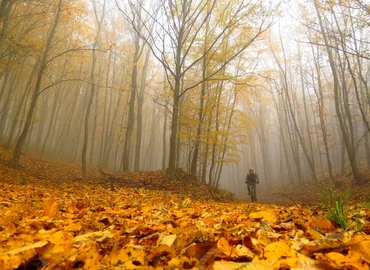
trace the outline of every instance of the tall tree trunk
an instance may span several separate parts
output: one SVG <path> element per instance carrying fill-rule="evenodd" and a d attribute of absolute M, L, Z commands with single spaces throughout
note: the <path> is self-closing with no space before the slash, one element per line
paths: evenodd
<path fill-rule="evenodd" d="M 301 82 L 301 86 L 303 94 L 303 105 L 304 115 L 305 121 L 303 125 L 304 126 L 306 127 L 307 136 L 309 144 L 309 147 L 308 154 L 312 163 L 312 164 L 315 176 L 316 174 L 315 158 L 313 148 L 312 137 L 310 127 L 311 126 L 308 115 L 308 108 L 306 100 L 306 87 L 304 83 L 303 71 L 301 57 L 300 52 L 300 48 L 298 47 L 299 66 L 300 72 Z M 301 129 L 304 130 L 304 128 Z"/>
<path fill-rule="evenodd" d="M 97 31 L 94 43 L 93 45 L 91 71 L 90 73 L 91 77 L 91 82 L 90 95 L 85 115 L 84 124 L 84 129 L 83 146 L 81 154 L 82 176 L 84 178 L 86 178 L 86 161 L 87 151 L 89 132 L 89 120 L 92 106 L 95 95 L 96 89 L 95 73 L 97 58 L 96 53 L 97 55 L 97 49 L 100 44 L 101 33 L 102 23 L 105 15 L 105 11 L 106 1 L 104 0 L 103 9 L 102 14 L 100 19 L 98 18 L 97 13 L 96 7 L 94 7 L 97 26 Z"/>
<path fill-rule="evenodd" d="M 218 164 L 218 170 L 215 179 L 215 184 L 214 186 L 218 188 L 221 174 L 224 162 L 223 161 L 225 157 L 226 153 L 227 147 L 228 138 L 231 126 L 232 120 L 234 114 L 234 110 L 236 102 L 237 96 L 236 89 L 234 89 L 234 96 L 232 99 L 231 108 L 229 109 L 230 113 L 230 114 L 227 120 L 226 127 L 226 133 L 223 138 L 223 146 L 221 151 L 220 160 L 221 160 Z M 238 70 L 237 73 L 238 75 Z"/>
<path fill-rule="evenodd" d="M 91 135 L 90 150 L 89 163 L 92 164 L 94 163 L 94 159 L 96 155 L 95 152 L 96 139 L 96 132 L 98 123 L 98 111 L 97 96 L 96 94 L 93 101 L 94 107 L 94 111 L 95 109 L 93 116 L 92 130 Z M 100 73 L 99 71 L 98 73 Z M 95 103 L 94 101 L 95 99 Z"/>
<path fill-rule="evenodd" d="M 74 121 L 83 115 L 83 106 L 78 106 L 78 100 L 81 98 L 77 97 L 71 100 L 69 112 L 65 114 L 67 115 L 66 116 L 60 130 L 61 130 L 60 134 L 59 135 L 56 139 L 53 145 L 53 154 L 59 156 L 61 156 L 61 154 L 66 147 L 65 146 L 65 142 L 68 141 L 69 135 L 68 131 L 73 130 L 73 125 Z M 78 89 L 81 87 L 81 83 L 77 84 L 76 89 Z M 76 108 L 79 108 L 78 112 L 75 117 L 75 112 Z M 83 103 L 82 100 L 81 103 Z"/>
<path fill-rule="evenodd" d="M 115 127 L 113 126 L 117 123 L 117 119 L 119 111 L 119 106 L 121 102 L 123 94 L 123 90 L 119 90 L 117 96 L 113 98 L 113 93 L 111 93 L 110 98 L 110 104 L 108 112 L 108 116 L 112 115 L 111 120 L 107 124 L 106 132 L 108 132 L 109 133 L 104 144 L 104 148 L 102 160 L 102 164 L 105 166 L 109 164 L 109 160 L 115 137 L 114 133 L 110 131 Z M 112 76 L 112 87 L 113 89 L 114 82 L 114 78 L 116 78 L 116 68 L 117 70 L 116 59 L 118 57 L 115 57 L 114 60 Z M 113 100 L 117 100 L 114 107 L 112 106 Z M 117 153 L 117 151 L 114 152 Z"/>
<path fill-rule="evenodd" d="M 51 30 L 48 36 L 45 48 L 43 52 L 42 58 L 39 64 L 39 68 L 36 81 L 36 84 L 32 94 L 30 106 L 24 126 L 21 134 L 18 140 L 14 151 L 13 156 L 12 162 L 15 167 L 19 168 L 19 158 L 21 154 L 24 142 L 29 130 L 33 116 L 40 90 L 44 71 L 45 67 L 46 69 L 47 59 L 48 55 L 51 48 L 52 42 L 58 25 L 60 20 L 60 15 L 62 8 L 62 0 L 59 0 L 56 15 Z"/>
<path fill-rule="evenodd" d="M 335 106 L 336 112 L 340 126 L 341 131 L 350 163 L 352 171 L 356 184 L 360 184 L 362 180 L 361 181 L 361 176 L 359 172 L 357 163 L 354 157 L 354 150 L 352 146 L 351 141 L 352 140 L 346 130 L 345 122 L 340 107 L 340 88 L 339 79 L 334 58 L 327 36 L 326 31 L 323 24 L 317 0 L 314 0 L 314 4 L 318 19 L 322 35 L 329 59 L 329 62 L 334 81 L 334 86 Z"/>
<path fill-rule="evenodd" d="M 365 136 L 364 141 L 365 139 L 365 147 L 366 157 L 367 165 L 367 169 L 370 170 L 370 144 L 369 140 L 370 142 L 369 136 L 370 138 L 370 134 L 369 133 L 364 135 Z"/>
<path fill-rule="evenodd" d="M 96 55 L 96 46 L 94 45 L 92 56 L 91 78 L 91 83 L 90 94 L 88 102 L 84 119 L 84 131 L 83 142 L 83 146 L 81 154 L 82 162 L 82 177 L 86 179 L 86 168 L 87 166 L 86 161 L 87 151 L 89 132 L 89 122 L 90 114 L 95 94 L 96 89 L 95 82 L 95 77 Z"/>
<path fill-rule="evenodd" d="M 206 184 L 207 171 L 208 163 L 209 150 L 210 142 L 209 144 L 209 139 L 207 136 L 205 143 L 205 147 L 202 168 L 202 173 L 201 182 L 205 184 Z M 206 134 L 208 134 L 211 132 L 212 118 L 212 109 L 211 112 L 208 117 L 207 129 Z"/>
<path fill-rule="evenodd" d="M 182 55 L 183 51 L 184 40 L 186 23 L 187 17 L 190 10 L 187 1 L 182 1 L 182 10 L 183 14 L 182 21 L 179 28 L 178 33 L 175 56 L 175 70 L 174 74 L 173 101 L 173 105 L 171 125 L 170 143 L 169 156 L 169 162 L 168 169 L 166 173 L 169 178 L 174 177 L 177 164 L 178 154 L 178 135 L 179 119 L 181 91 L 181 78 L 183 77 L 182 70 L 184 64 Z"/>
<path fill-rule="evenodd" d="M 43 157 L 45 152 L 46 146 L 50 138 L 51 131 L 53 126 L 53 123 L 57 120 L 55 119 L 57 104 L 58 100 L 59 102 L 60 94 L 59 88 L 55 93 L 54 95 L 54 99 L 52 107 L 52 111 L 50 117 L 47 130 L 43 144 L 42 144 L 40 157 L 42 158 Z"/>
<path fill-rule="evenodd" d="M 291 147 L 290 147 L 292 154 L 293 162 L 295 165 L 295 169 L 298 180 L 298 182 L 302 182 L 302 176 L 301 161 L 298 141 L 296 137 L 296 133 L 293 132 L 293 128 L 292 121 L 291 117 L 289 117 L 287 106 L 288 106 L 286 100 L 282 95 L 281 97 L 281 102 L 283 107 L 284 121 L 283 123 L 285 123 L 286 131 L 288 135 L 289 142 Z M 286 155 L 288 155 L 288 152 L 286 152 Z M 287 91 L 286 88 L 283 90 Z M 288 151 L 288 147 L 287 145 L 287 149 Z"/>
<path fill-rule="evenodd" d="M 137 132 L 135 149 L 135 153 L 134 170 L 139 172 L 140 168 L 141 150 L 142 141 L 143 111 L 144 99 L 145 95 L 146 81 L 148 66 L 150 54 L 150 50 L 148 48 L 145 58 L 144 66 L 143 66 L 141 79 L 140 90 L 138 94 L 137 118 Z"/>
<path fill-rule="evenodd" d="M 166 102 L 164 110 L 163 130 L 163 134 L 162 141 L 163 146 L 162 153 L 163 151 L 162 162 L 162 170 L 164 171 L 166 170 L 167 162 L 166 164 L 167 150 L 167 128 L 168 114 L 167 107 L 168 103 Z"/>
<path fill-rule="evenodd" d="M 0 24 L 1 28 L 0 35 L 0 59 L 3 58 L 4 46 L 6 33 L 8 29 L 9 21 L 9 16 L 12 9 L 12 7 L 15 2 L 15 0 L 2 0 L 0 6 Z M 2 76 L 2 74 L 0 74 L 0 79 Z"/>
<path fill-rule="evenodd" d="M 215 124 L 214 122 L 215 128 L 215 137 L 212 144 L 211 158 L 211 162 L 209 172 L 209 179 L 208 183 L 209 185 L 214 187 L 216 179 L 215 169 L 216 165 L 217 150 L 217 146 L 219 141 L 219 136 L 220 122 L 219 117 L 220 119 L 220 108 L 222 91 L 224 83 L 223 81 L 222 81 L 217 84 L 216 90 L 217 89 L 216 95 L 215 118 Z"/>
<path fill-rule="evenodd" d="M 282 47 L 283 54 L 284 60 L 284 68 L 276 56 L 274 51 L 272 50 L 273 55 L 276 62 L 282 75 L 283 85 L 284 83 L 285 94 L 287 102 L 287 108 L 289 112 L 291 120 L 292 121 L 295 132 L 295 133 L 298 137 L 304 154 L 309 164 L 312 176 L 312 177 L 317 184 L 318 180 L 316 174 L 316 170 L 314 161 L 307 148 L 305 142 L 298 125 L 295 113 L 293 110 L 293 106 L 289 92 L 290 86 L 289 88 L 288 80 L 286 72 L 287 71 L 286 62 L 286 58 L 285 53 L 283 45 Z M 282 46 L 282 41 L 280 39 L 281 44 Z"/>
<path fill-rule="evenodd" d="M 41 95 L 43 96 L 39 98 L 39 101 L 36 107 L 36 111 L 40 112 L 39 113 L 38 122 L 36 126 L 35 124 L 35 131 L 32 133 L 35 138 L 32 145 L 34 149 L 41 149 L 42 145 L 43 138 L 45 134 L 44 133 L 44 129 L 46 125 L 47 115 L 48 109 L 49 109 L 47 97 L 46 95 Z M 27 142 L 26 147 L 31 146 Z"/>
<path fill-rule="evenodd" d="M 102 128 L 100 144 L 99 159 L 99 163 L 104 165 L 105 167 L 104 160 L 104 150 L 106 146 L 107 142 L 107 137 L 108 130 L 107 126 L 109 125 L 108 123 L 110 109 L 112 105 L 112 94 L 114 93 L 109 93 L 110 99 L 109 103 L 108 100 L 108 95 L 109 83 L 111 66 L 112 58 L 113 51 L 112 50 L 109 52 L 107 69 L 105 77 L 105 88 L 104 101 L 104 105 L 102 119 Z M 114 78 L 113 76 L 112 81 Z"/>
<path fill-rule="evenodd" d="M 25 108 L 24 103 L 25 105 L 27 98 L 28 100 L 28 95 L 32 94 L 31 93 L 31 89 L 30 86 L 33 76 L 35 76 L 36 69 L 34 67 L 33 69 L 30 76 L 29 75 L 28 83 L 27 83 L 25 91 L 24 90 L 21 99 L 21 101 L 18 106 L 16 110 L 16 112 L 14 116 L 13 121 L 10 126 L 10 134 L 9 134 L 7 143 L 6 147 L 8 148 L 11 146 L 14 135 L 15 133 L 16 135 L 16 129 L 19 118 L 20 119 L 23 107 L 24 108 Z"/>
<path fill-rule="evenodd" d="M 276 99 L 274 92 L 272 90 L 272 97 L 273 103 L 276 109 L 278 120 L 279 125 L 280 143 L 281 141 L 280 145 L 280 158 L 281 156 L 280 163 L 280 174 L 282 180 L 284 178 L 282 172 L 283 172 L 282 168 L 285 167 L 287 168 L 288 178 L 291 182 L 293 179 L 293 175 L 292 171 L 291 166 L 289 166 L 290 162 L 289 160 L 289 156 L 287 148 L 285 135 L 284 128 L 284 113 L 282 113 L 279 105 L 281 104 L 281 99 L 279 99 L 279 103 Z M 287 165 L 283 166 L 283 155 L 285 160 L 286 164 Z"/>
<path fill-rule="evenodd" d="M 324 145 L 326 156 L 328 166 L 328 170 L 330 179 L 334 184 L 336 186 L 337 186 L 337 182 L 335 180 L 333 173 L 332 165 L 330 157 L 330 153 L 328 140 L 328 136 L 326 128 L 325 120 L 324 118 L 325 112 L 324 103 L 325 105 L 324 99 L 321 80 L 321 72 L 320 67 L 318 61 L 315 60 L 316 59 L 314 54 L 313 47 L 312 48 L 312 52 L 314 60 L 316 69 L 317 76 L 317 82 L 318 86 L 317 89 L 314 85 L 313 89 L 317 98 L 318 109 L 319 111 L 320 126 L 323 138 Z"/>
<path fill-rule="evenodd" d="M 15 91 L 16 81 L 18 81 L 19 80 L 20 74 L 11 78 L 10 74 L 10 68 L 12 66 L 8 63 L 5 73 L 6 73 L 2 83 L 1 92 L 5 94 L 5 89 L 7 89 L 5 99 L 2 107 L 0 110 L 0 140 L 4 138 L 5 138 L 6 128 L 6 124 L 8 120 L 10 107 L 11 104 L 11 100 L 14 95 Z M 9 78 L 10 80 L 9 85 L 8 82 Z M 1 94 L 0 96 L 0 103 L 1 101 Z"/>
<path fill-rule="evenodd" d="M 204 115 L 204 105 L 206 88 L 207 82 L 206 83 L 207 73 L 208 64 L 207 61 L 207 57 L 203 57 L 202 66 L 202 79 L 200 97 L 200 102 L 198 118 L 197 132 L 196 134 L 195 143 L 192 160 L 191 161 L 191 166 L 190 171 L 191 175 L 195 178 L 197 177 L 197 172 L 198 160 L 200 144 L 200 138 L 202 127 Z M 203 51 L 203 55 L 207 55 L 208 43 L 209 20 L 206 21 L 205 37 Z"/>
<path fill-rule="evenodd" d="M 133 60 L 132 72 L 131 76 L 130 99 L 129 103 L 127 123 L 123 155 L 122 162 L 123 168 L 123 172 L 128 172 L 130 169 L 130 159 L 132 139 L 132 135 L 134 127 L 135 121 L 135 102 L 138 88 L 137 84 L 138 72 L 138 63 L 140 55 L 140 37 L 137 33 L 135 36 L 135 46 Z"/>

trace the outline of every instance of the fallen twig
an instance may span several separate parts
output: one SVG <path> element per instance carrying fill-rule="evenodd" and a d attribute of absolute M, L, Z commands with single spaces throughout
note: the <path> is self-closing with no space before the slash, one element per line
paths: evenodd
<path fill-rule="evenodd" d="M 287 195 L 283 193 L 274 193 L 274 195 L 279 195 L 287 198 L 291 200 L 297 208 L 302 215 L 306 216 L 306 214 L 302 212 L 300 208 L 296 202 L 290 197 Z"/>

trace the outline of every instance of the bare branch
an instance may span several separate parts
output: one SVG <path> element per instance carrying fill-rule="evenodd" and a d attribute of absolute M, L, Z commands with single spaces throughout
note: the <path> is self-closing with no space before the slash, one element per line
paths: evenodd
<path fill-rule="evenodd" d="M 45 63 L 44 68 L 48 66 L 52 61 L 59 57 L 71 52 L 82 51 L 95 51 L 104 52 L 104 54 L 107 50 L 94 49 L 88 48 L 89 49 L 80 48 L 76 48 L 74 49 L 70 49 L 56 55 L 51 58 Z"/>
<path fill-rule="evenodd" d="M 173 114 L 173 113 L 171 109 L 165 104 L 163 104 L 159 102 L 155 99 L 153 99 L 153 102 L 163 107 L 167 110 L 168 110 L 168 111 L 172 116 Z"/>
<path fill-rule="evenodd" d="M 309 44 L 318 46 L 323 47 L 328 47 L 332 49 L 338 50 L 342 52 L 344 52 L 351 55 L 360 57 L 361 58 L 368 60 L 370 60 L 370 57 L 359 53 L 360 52 L 353 51 L 355 52 L 348 51 L 329 44 L 327 45 L 315 42 L 309 41 L 303 41 L 295 40 L 298 42 L 305 44 Z"/>

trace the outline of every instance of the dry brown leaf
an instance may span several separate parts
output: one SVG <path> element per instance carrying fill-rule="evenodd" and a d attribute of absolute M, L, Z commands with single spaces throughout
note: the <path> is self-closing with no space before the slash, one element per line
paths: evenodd
<path fill-rule="evenodd" d="M 336 229 L 330 220 L 327 220 L 320 217 L 313 217 L 308 223 L 311 228 L 321 233 L 326 233 L 332 231 Z"/>
<path fill-rule="evenodd" d="M 338 232 L 340 233 L 332 234 L 328 234 L 326 237 L 322 238 L 312 241 L 309 243 L 302 246 L 302 250 L 306 253 L 311 253 L 323 250 L 327 250 L 339 248 L 347 246 L 350 244 L 352 233 L 348 232 Z"/>

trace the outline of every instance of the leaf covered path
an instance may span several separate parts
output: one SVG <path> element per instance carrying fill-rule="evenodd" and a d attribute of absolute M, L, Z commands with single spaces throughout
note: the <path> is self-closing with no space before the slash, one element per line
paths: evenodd
<path fill-rule="evenodd" d="M 55 179 L 48 181 L 48 171 L 42 171 L 42 163 L 32 161 L 28 166 L 24 160 L 23 170 L 15 171 L 5 162 L 1 162 L 2 177 L 0 183 L 0 269 L 193 269 L 370 269 L 370 232 L 369 228 L 370 210 L 367 204 L 354 205 L 348 213 L 350 229 L 344 232 L 335 224 L 325 219 L 327 215 L 320 205 L 307 207 L 299 205 L 254 204 L 247 202 L 222 202 L 212 199 L 209 189 L 194 183 L 162 182 L 159 172 L 131 174 L 131 182 L 145 183 L 147 187 L 134 188 L 105 178 L 88 182 L 79 180 L 67 181 L 59 178 L 65 176 L 51 163 L 46 166 L 54 168 Z M 30 177 L 33 165 L 41 167 L 36 171 L 39 175 Z M 180 185 L 184 192 L 170 191 L 173 185 Z M 203 195 L 206 200 L 200 200 Z"/>
<path fill-rule="evenodd" d="M 182 200 L 176 195 L 166 191 L 152 191 L 144 189 L 119 188 L 114 190 L 78 183 L 69 183 L 53 187 L 33 184 L 15 185 L 1 184 L 0 213 L 2 217 L 0 237 L 0 269 L 15 269 L 21 265 L 37 264 L 44 269 L 149 269 L 154 268 L 179 269 L 196 267 L 203 268 L 212 266 L 216 269 L 286 269 L 294 268 L 333 269 L 340 267 L 350 269 L 368 269 L 370 261 L 370 237 L 364 233 L 344 232 L 330 222 L 320 217 L 324 214 L 319 210 L 284 206 L 241 203 L 200 202 L 186 198 Z M 369 219 L 370 210 L 365 208 L 362 213 Z"/>

